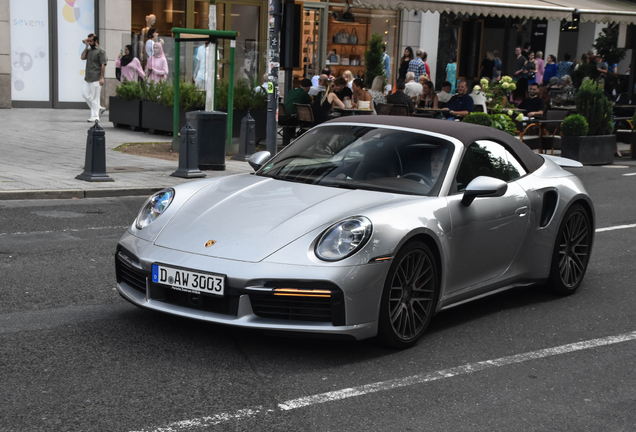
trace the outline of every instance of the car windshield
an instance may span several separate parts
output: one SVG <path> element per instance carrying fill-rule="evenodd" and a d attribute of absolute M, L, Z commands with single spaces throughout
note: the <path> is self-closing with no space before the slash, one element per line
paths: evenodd
<path fill-rule="evenodd" d="M 277 155 L 258 171 L 257 175 L 288 181 L 335 187 L 432 196 L 438 193 L 455 146 L 449 141 L 425 134 L 387 128 L 335 125 L 315 128 L 305 134 Z"/>

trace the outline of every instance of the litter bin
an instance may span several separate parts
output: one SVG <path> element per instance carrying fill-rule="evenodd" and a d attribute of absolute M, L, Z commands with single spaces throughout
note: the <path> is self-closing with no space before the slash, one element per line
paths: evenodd
<path fill-rule="evenodd" d="M 196 135 L 196 143 L 198 158 L 198 168 L 201 170 L 225 170 L 227 119 L 227 113 L 214 111 L 210 112 L 206 111 L 193 111 L 186 113 L 186 118 L 197 132 Z"/>

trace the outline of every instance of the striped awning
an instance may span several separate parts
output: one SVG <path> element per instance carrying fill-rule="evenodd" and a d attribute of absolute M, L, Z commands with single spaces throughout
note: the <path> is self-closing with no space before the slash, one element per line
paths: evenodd
<path fill-rule="evenodd" d="M 468 0 L 352 0 L 351 7 L 360 7 L 376 9 L 404 10 L 413 10 L 462 14 L 537 19 L 570 20 L 574 11 L 578 9 L 580 14 L 581 22 L 598 22 L 630 24 L 636 24 L 636 3 L 620 0 L 554 0 L 550 1 L 538 0 L 490 0 L 486 1 Z"/>

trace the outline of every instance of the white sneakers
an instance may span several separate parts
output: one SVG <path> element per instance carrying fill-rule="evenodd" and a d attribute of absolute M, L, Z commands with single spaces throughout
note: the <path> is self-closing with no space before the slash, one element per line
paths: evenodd
<path fill-rule="evenodd" d="M 87 119 L 87 122 L 92 122 L 99 121 L 101 116 L 106 109 L 105 107 L 100 107 L 99 110 L 99 117 L 89 117 L 91 118 Z"/>

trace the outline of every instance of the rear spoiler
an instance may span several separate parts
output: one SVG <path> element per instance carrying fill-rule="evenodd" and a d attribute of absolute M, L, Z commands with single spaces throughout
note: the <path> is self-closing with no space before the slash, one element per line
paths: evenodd
<path fill-rule="evenodd" d="M 544 154 L 540 154 L 543 158 L 550 160 L 555 163 L 562 167 L 569 168 L 578 168 L 583 167 L 583 164 L 575 160 L 551 155 Z"/>

